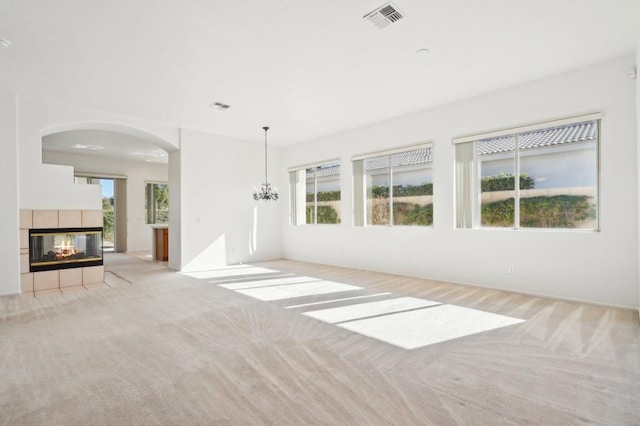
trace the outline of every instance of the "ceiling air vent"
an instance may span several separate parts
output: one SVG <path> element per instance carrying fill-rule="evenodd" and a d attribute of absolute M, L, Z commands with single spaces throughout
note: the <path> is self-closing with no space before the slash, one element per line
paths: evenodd
<path fill-rule="evenodd" d="M 365 15 L 364 18 L 368 20 L 378 27 L 379 29 L 383 29 L 391 24 L 396 22 L 403 18 L 403 14 L 399 11 L 397 7 L 388 2 L 371 12 Z"/>
<path fill-rule="evenodd" d="M 226 110 L 230 108 L 230 105 L 219 102 L 214 102 L 209 105 L 212 107 L 214 107 L 221 110 Z"/>

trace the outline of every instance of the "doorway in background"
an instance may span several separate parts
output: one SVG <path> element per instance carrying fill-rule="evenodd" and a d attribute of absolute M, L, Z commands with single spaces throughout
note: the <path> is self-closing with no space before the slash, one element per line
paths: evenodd
<path fill-rule="evenodd" d="M 102 196 L 103 226 L 103 252 L 126 252 L 126 179 L 120 178 L 89 176 L 81 175 L 75 175 L 75 184 L 92 184 L 101 186 Z"/>

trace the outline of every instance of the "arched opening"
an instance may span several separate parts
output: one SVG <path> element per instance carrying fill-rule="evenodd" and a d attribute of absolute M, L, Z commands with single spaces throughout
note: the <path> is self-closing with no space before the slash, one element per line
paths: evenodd
<path fill-rule="evenodd" d="M 177 149 L 170 142 L 151 134 L 131 127 L 106 123 L 80 123 L 57 126 L 42 131 L 42 163 L 73 166 L 75 183 L 80 184 L 101 184 L 102 192 L 103 218 L 105 251 L 127 252 L 152 252 L 152 232 L 149 228 L 159 222 L 168 223 L 168 151 Z M 154 197 L 163 191 L 165 197 Z M 151 208 L 154 214 L 148 214 Z"/>

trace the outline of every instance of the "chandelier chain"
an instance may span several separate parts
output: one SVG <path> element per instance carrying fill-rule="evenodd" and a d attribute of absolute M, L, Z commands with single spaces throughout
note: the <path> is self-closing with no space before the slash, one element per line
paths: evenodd
<path fill-rule="evenodd" d="M 267 173 L 267 132 L 269 129 L 270 128 L 266 126 L 262 128 L 265 132 L 265 150 L 264 148 L 265 154 L 265 181 L 264 179 L 265 184 L 268 182 Z"/>

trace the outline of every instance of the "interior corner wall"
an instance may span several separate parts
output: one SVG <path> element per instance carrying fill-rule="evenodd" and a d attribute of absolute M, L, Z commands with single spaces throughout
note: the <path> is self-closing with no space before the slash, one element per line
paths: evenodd
<path fill-rule="evenodd" d="M 434 227 L 354 227 L 352 218 L 347 216 L 340 225 L 292 226 L 286 216 L 282 219 L 284 257 L 292 259 L 461 283 L 531 294 L 637 309 L 639 297 L 639 241 L 638 191 L 629 191 L 629 180 L 636 182 L 639 159 L 638 148 L 635 82 L 628 78 L 628 71 L 637 61 L 630 56 L 503 90 L 445 105 L 283 149 L 281 180 L 286 179 L 286 168 L 341 157 L 342 212 L 352 212 L 353 200 L 351 156 L 432 141 L 434 156 Z M 600 232 L 548 230 L 528 230 L 454 229 L 454 152 L 452 138 L 498 129 L 545 121 L 594 112 L 602 112 L 600 151 Z"/>
<path fill-rule="evenodd" d="M 43 151 L 43 163 L 72 166 L 74 172 L 93 173 L 97 176 L 106 175 L 115 175 L 126 176 L 126 188 L 127 202 L 126 207 L 127 229 L 126 245 L 127 251 L 152 251 L 152 234 L 151 225 L 146 224 L 145 209 L 145 185 L 146 181 L 163 182 L 169 181 L 168 166 L 164 164 L 157 164 L 129 161 L 119 158 L 114 158 L 49 151 Z M 170 192 L 170 204 L 174 201 Z"/>
<path fill-rule="evenodd" d="M 2 194 L 2 209 L 0 209 L 0 227 L 2 238 L 2 244 L 0 244 L 0 295 L 20 294 L 20 274 L 19 241 L 19 214 L 18 179 L 17 122 L 17 108 L 15 95 L 0 90 L 0 147 L 2 151 L 0 158 L 0 194 Z"/>
<path fill-rule="evenodd" d="M 264 179 L 264 152 L 263 145 L 220 136 L 183 129 L 180 138 L 180 228 L 181 248 L 180 271 L 199 271 L 226 265 L 272 259 L 281 257 L 281 229 L 280 222 L 284 201 L 272 202 L 257 202 L 252 198 L 253 188 L 260 185 Z M 270 170 L 279 170 L 280 148 L 269 147 Z M 172 235 L 174 231 L 170 228 L 170 260 L 172 255 Z M 173 173 L 170 167 L 170 181 L 174 184 Z M 278 183 L 277 175 L 273 183 L 278 187 Z"/>

